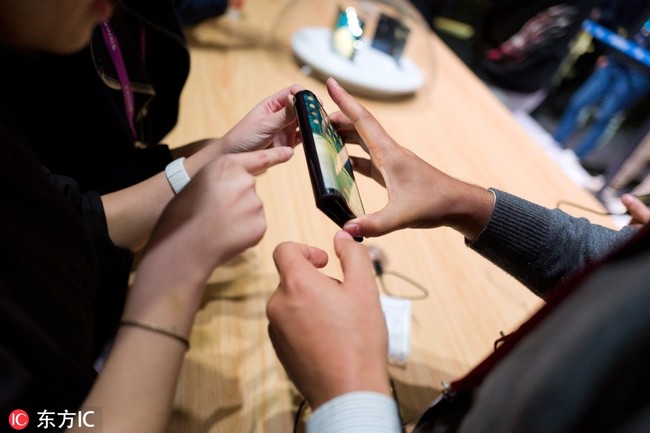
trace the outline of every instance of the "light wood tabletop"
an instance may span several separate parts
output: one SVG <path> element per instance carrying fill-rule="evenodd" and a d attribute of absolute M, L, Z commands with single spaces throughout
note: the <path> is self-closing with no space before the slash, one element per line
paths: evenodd
<path fill-rule="evenodd" d="M 264 203 L 269 228 L 260 244 L 213 273 L 196 319 L 180 380 L 170 427 L 170 432 L 291 432 L 297 407 L 301 400 L 276 357 L 267 334 L 266 301 L 279 283 L 271 252 L 282 241 L 295 241 L 319 247 L 333 257 L 332 237 L 338 228 L 315 207 L 303 151 L 299 146 L 292 160 L 259 176 L 256 188 Z M 507 110 L 444 44 L 422 27 L 410 54 L 421 57 L 428 81 L 414 96 L 388 100 L 359 97 L 397 142 L 454 177 L 483 186 L 499 188 L 551 208 L 561 199 L 603 209 L 592 195 L 574 184 L 540 149 Z M 403 231 L 363 242 L 381 248 L 387 257 L 386 269 L 401 273 L 426 287 L 428 298 L 412 301 L 412 331 L 409 357 L 405 366 L 392 366 L 390 374 L 405 418 L 419 413 L 439 394 L 441 381 L 450 381 L 462 375 L 490 352 L 499 333 L 514 330 L 541 302 L 514 279 L 466 247 L 461 236 L 449 229 Z M 319 95 L 329 113 L 336 110 L 320 78 L 305 74 L 291 53 L 286 36 L 294 29 L 309 22 L 302 14 L 330 21 L 320 1 L 251 0 L 245 3 L 242 18 L 209 20 L 188 31 L 191 53 L 191 73 L 182 97 L 179 123 L 166 140 L 172 146 L 223 134 L 263 98 L 295 82 Z M 385 190 L 371 181 L 357 176 L 366 212 L 378 211 L 386 202 Z M 385 283 L 390 290 L 407 295 L 417 293 L 400 279 L 388 276 Z M 588 217 L 594 222 L 613 227 L 611 220 L 571 210 L 574 215 Z M 323 271 L 337 278 L 341 275 L 336 258 Z"/>

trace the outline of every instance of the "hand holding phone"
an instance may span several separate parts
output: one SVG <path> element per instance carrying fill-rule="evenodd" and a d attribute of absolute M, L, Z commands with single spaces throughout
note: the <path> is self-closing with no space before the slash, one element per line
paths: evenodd
<path fill-rule="evenodd" d="M 304 90 L 297 93 L 294 97 L 296 110 L 313 191 L 317 207 L 340 227 L 353 218 L 361 216 L 365 213 L 348 154 L 344 142 L 329 120 L 327 114 L 314 94 L 308 90 Z M 355 240 L 361 241 L 361 237 Z"/>

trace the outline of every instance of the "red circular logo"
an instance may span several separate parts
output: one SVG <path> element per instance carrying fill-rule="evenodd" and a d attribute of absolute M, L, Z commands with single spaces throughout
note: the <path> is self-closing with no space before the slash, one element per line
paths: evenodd
<path fill-rule="evenodd" d="M 29 421 L 29 417 L 25 410 L 17 409 L 10 413 L 9 419 L 9 423 L 11 427 L 15 430 L 21 430 L 27 427 Z"/>

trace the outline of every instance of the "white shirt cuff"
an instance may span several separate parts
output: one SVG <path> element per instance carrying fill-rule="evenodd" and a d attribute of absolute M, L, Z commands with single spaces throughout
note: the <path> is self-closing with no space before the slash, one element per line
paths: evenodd
<path fill-rule="evenodd" d="M 401 432 L 398 410 L 396 403 L 392 398 L 383 394 L 371 392 L 354 392 L 339 396 L 327 402 L 314 411 L 306 423 L 307 433 L 359 433 L 363 432 L 374 433 L 397 433 Z"/>

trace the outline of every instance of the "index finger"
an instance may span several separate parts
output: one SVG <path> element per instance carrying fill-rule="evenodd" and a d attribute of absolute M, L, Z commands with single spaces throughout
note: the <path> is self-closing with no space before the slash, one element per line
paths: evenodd
<path fill-rule="evenodd" d="M 284 146 L 280 147 L 276 147 L 253 151 L 229 155 L 244 167 L 247 172 L 253 175 L 257 175 L 278 164 L 288 161 L 293 156 L 294 152 L 291 147 Z"/>
<path fill-rule="evenodd" d="M 276 247 L 273 252 L 273 259 L 277 270 L 280 275 L 281 280 L 285 280 L 287 275 L 292 275 L 296 273 L 313 272 L 317 272 L 317 269 L 324 267 L 328 261 L 328 257 L 325 252 L 317 248 L 302 244 L 291 242 L 283 242 Z"/>
<path fill-rule="evenodd" d="M 353 124 L 373 157 L 377 158 L 379 153 L 388 146 L 396 144 L 371 113 L 354 98 L 347 93 L 334 79 L 328 77 L 327 84 L 327 89 L 332 99 L 338 106 L 345 116 L 348 117 Z"/>
<path fill-rule="evenodd" d="M 338 111 L 329 115 L 329 118 L 333 125 L 335 126 L 336 130 L 343 139 L 346 144 L 358 144 L 366 153 L 368 150 L 365 143 L 356 129 L 355 126 L 342 111 Z"/>

